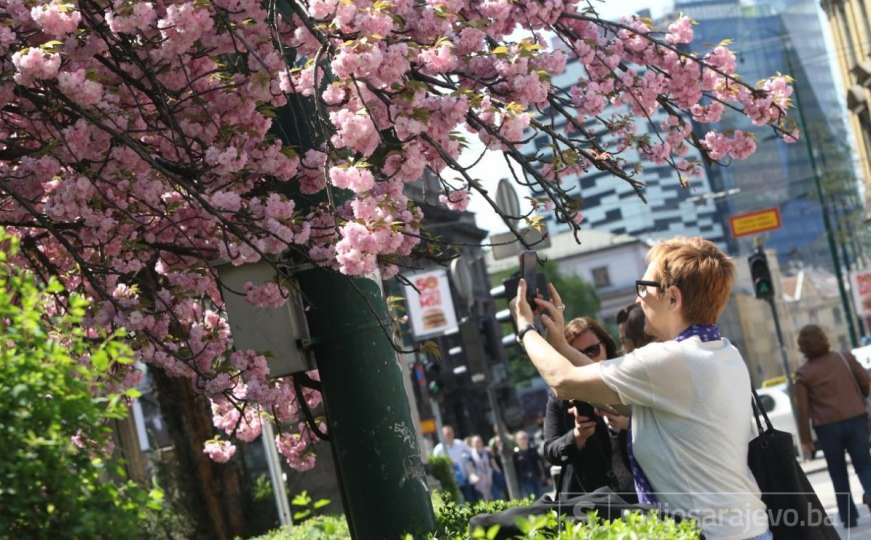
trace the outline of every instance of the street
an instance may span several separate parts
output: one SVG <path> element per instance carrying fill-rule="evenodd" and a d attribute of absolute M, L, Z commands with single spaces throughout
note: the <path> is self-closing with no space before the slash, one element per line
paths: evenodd
<path fill-rule="evenodd" d="M 861 498 L 863 491 L 860 483 L 851 465 L 848 465 L 850 475 L 851 489 L 859 512 L 858 519 L 858 527 L 851 529 L 844 529 L 841 525 L 838 515 L 834 491 L 828 472 L 825 467 L 825 460 L 821 458 L 806 462 L 801 464 L 815 490 L 842 539 L 847 540 L 858 540 L 871 539 L 871 515 L 867 506 L 861 503 Z"/>

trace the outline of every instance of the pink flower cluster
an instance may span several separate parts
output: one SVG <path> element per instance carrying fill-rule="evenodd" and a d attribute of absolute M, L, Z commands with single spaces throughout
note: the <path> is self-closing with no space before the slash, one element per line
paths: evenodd
<path fill-rule="evenodd" d="M 205 443 L 203 452 L 207 454 L 210 459 L 218 463 L 226 463 L 234 456 L 237 449 L 235 445 L 225 440 L 210 440 Z"/>
<path fill-rule="evenodd" d="M 73 4 L 64 3 L 60 0 L 56 0 L 48 4 L 37 5 L 32 8 L 30 12 L 32 18 L 42 31 L 51 36 L 56 37 L 62 37 L 75 31 L 78 26 L 82 16 Z"/>
<path fill-rule="evenodd" d="M 41 48 L 28 48 L 14 53 L 11 58 L 12 62 L 16 69 L 16 73 L 14 77 L 15 82 L 24 86 L 32 86 L 36 80 L 49 80 L 53 79 L 57 76 L 61 62 L 60 54 L 44 52 Z"/>
<path fill-rule="evenodd" d="M 731 137 L 725 134 L 712 131 L 707 133 L 701 142 L 707 150 L 710 157 L 715 160 L 720 160 L 728 156 L 734 159 L 743 160 L 751 156 L 755 151 L 757 147 L 755 139 L 751 133 L 739 130 L 735 130 Z"/>

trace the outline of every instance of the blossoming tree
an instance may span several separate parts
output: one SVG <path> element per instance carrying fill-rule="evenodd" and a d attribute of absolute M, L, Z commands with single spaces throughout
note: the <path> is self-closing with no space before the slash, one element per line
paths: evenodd
<path fill-rule="evenodd" d="M 316 405 L 318 392 L 295 393 L 290 380 L 271 380 L 265 357 L 233 349 L 213 260 L 243 264 L 289 256 L 357 277 L 379 270 L 384 278 L 393 277 L 408 260 L 428 253 L 420 209 L 404 195 L 404 186 L 428 171 L 439 178 L 444 206 L 463 211 L 473 193 L 494 204 L 463 152 L 468 137 L 479 137 L 489 151 L 502 151 L 519 185 L 534 186 L 545 195 L 534 203 L 534 212 L 554 212 L 580 232 L 581 210 L 560 184 L 560 177 L 598 168 L 644 192 L 633 166 L 620 156 L 635 148 L 646 161 L 672 166 L 683 180 L 700 173 L 702 164 L 687 157 L 693 147 L 706 160 L 746 159 L 755 149 L 754 137 L 742 131 L 700 133 L 693 125 L 715 124 L 723 114 L 745 115 L 790 140 L 797 136 L 785 117 L 792 89 L 786 75 L 751 84 L 738 78 L 734 54 L 723 43 L 702 57 L 689 54 L 684 46 L 693 40 L 692 22 L 683 16 L 662 30 L 635 16 L 616 22 L 601 20 L 590 3 L 574 0 L 191 0 L 3 0 L 0 13 L 0 222 L 21 239 L 20 263 L 94 299 L 86 327 L 127 327 L 139 359 L 153 368 L 188 380 L 211 399 L 215 425 L 230 437 L 248 442 L 260 435 L 260 413 L 265 410 L 284 426 L 277 445 L 291 466 L 303 470 L 313 466 L 312 431 L 300 419 L 300 404 Z M 295 119 L 312 138 L 289 145 L 274 117 L 290 98 L 304 101 L 310 114 Z M 244 290 L 250 302 L 263 306 L 281 305 L 286 294 L 278 283 Z M 522 153 L 525 141 L 546 134 L 553 151 L 548 158 Z M 227 461 L 236 450 L 230 439 L 209 442 L 204 450 L 216 461 Z M 571 60 L 578 60 L 577 78 L 565 89 L 551 84 Z M 666 114 L 653 136 L 638 134 L 636 119 Z M 612 134 L 606 142 L 590 132 L 590 121 Z M 135 385 L 140 372 L 131 369 L 122 384 Z M 559 123 L 541 121 L 543 111 L 561 118 Z M 317 205 L 299 202 L 320 195 Z"/>

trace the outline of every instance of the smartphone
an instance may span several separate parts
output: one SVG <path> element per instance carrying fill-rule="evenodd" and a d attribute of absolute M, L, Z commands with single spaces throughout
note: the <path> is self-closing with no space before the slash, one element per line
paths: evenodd
<path fill-rule="evenodd" d="M 597 416 L 595 412 L 594 407 L 589 403 L 577 400 L 571 400 L 571 404 L 575 407 L 579 416 L 584 416 L 592 420 Z"/>
<path fill-rule="evenodd" d="M 540 294 L 542 298 L 548 299 L 547 283 L 545 275 L 539 271 L 538 260 L 537 255 L 535 251 L 524 251 L 519 255 L 520 275 L 526 282 L 527 286 L 526 298 L 531 307 L 536 308 L 535 298 Z"/>

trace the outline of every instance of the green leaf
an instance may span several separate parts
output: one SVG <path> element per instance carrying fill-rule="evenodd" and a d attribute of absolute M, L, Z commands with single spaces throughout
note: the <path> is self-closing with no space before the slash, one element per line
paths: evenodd
<path fill-rule="evenodd" d="M 295 506 L 307 506 L 312 503 L 312 499 L 306 490 L 305 490 L 298 494 L 292 499 L 291 504 Z"/>

